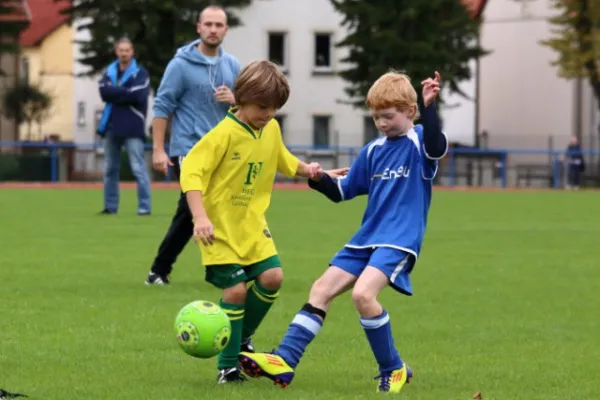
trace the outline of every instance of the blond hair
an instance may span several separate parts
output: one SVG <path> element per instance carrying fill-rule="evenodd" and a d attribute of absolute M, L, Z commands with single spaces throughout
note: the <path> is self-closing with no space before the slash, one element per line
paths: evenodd
<path fill-rule="evenodd" d="M 274 107 L 279 109 L 287 102 L 290 92 L 290 88 L 286 77 L 280 70 L 279 66 L 269 61 L 263 60 L 259 60 L 250 63 L 241 71 L 236 81 L 234 92 L 237 105 L 242 106 L 246 104 L 256 104 Z"/>
<path fill-rule="evenodd" d="M 411 117 L 414 122 L 418 117 L 417 94 L 408 75 L 394 71 L 390 71 L 379 78 L 372 85 L 367 94 L 366 103 L 367 107 L 373 110 L 380 110 L 388 108 L 395 108 L 401 111 L 414 110 L 414 114 Z"/>

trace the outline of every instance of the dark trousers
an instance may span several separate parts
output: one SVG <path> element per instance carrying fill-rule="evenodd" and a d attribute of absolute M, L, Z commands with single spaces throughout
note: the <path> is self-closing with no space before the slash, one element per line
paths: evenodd
<path fill-rule="evenodd" d="M 193 234 L 193 223 L 192 216 L 187 203 L 185 194 L 181 192 L 176 211 L 168 230 L 160 245 L 152 266 L 151 271 L 164 277 L 169 275 L 178 256 L 183 250 Z M 174 165 L 173 170 L 178 183 L 179 181 L 181 172 L 178 158 L 175 157 L 171 159 Z"/>
<path fill-rule="evenodd" d="M 578 187 L 580 186 L 581 178 L 581 170 L 579 165 L 575 165 L 577 166 L 569 166 L 568 173 L 568 185 Z"/>

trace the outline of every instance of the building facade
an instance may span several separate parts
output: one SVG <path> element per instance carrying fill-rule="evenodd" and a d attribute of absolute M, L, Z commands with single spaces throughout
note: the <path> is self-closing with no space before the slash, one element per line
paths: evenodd
<path fill-rule="evenodd" d="M 551 49 L 541 46 L 539 42 L 550 37 L 551 27 L 547 20 L 552 14 L 549 2 L 544 0 L 490 0 L 484 14 L 481 44 L 492 53 L 480 60 L 479 81 L 479 107 L 471 100 L 446 93 L 447 107 L 442 110 L 445 130 L 452 141 L 473 145 L 477 123 L 480 132 L 487 131 L 489 136 L 488 145 L 496 147 L 523 147 L 545 149 L 551 136 L 555 146 L 561 147 L 574 132 L 577 122 L 575 82 L 559 78 L 551 62 L 557 57 Z M 315 0 L 260 0 L 240 13 L 244 26 L 233 29 L 228 34 L 225 45 L 243 64 L 258 58 L 268 58 L 280 61 L 291 82 L 292 94 L 289 102 L 282 111 L 287 143 L 291 145 L 331 145 L 354 146 L 361 145 L 373 136 L 372 126 L 364 113 L 340 102 L 344 97 L 344 82 L 334 73 L 342 67 L 340 60 L 346 56 L 345 50 L 332 46 L 346 35 L 345 28 L 341 27 L 341 16 L 336 13 L 329 1 Z M 461 88 L 470 98 L 475 98 L 477 88 L 475 74 L 473 80 L 461 84 Z"/>
<path fill-rule="evenodd" d="M 18 83 L 19 75 L 19 54 L 0 53 L 0 99 L 2 99 L 7 90 L 13 87 Z M 30 20 L 30 13 L 25 0 L 11 0 L 7 5 L 13 7 L 12 15 L 4 15 L 0 17 L 7 21 L 15 22 L 19 22 L 23 24 L 23 29 L 25 29 Z M 19 140 L 19 128 L 14 120 L 5 117 L 0 105 L 0 142 L 13 142 Z M 4 40 L 15 42 L 19 39 L 8 37 L 0 34 L 0 40 Z M 0 147 L 0 152 L 6 149 Z"/>
<path fill-rule="evenodd" d="M 98 137 L 95 133 L 96 127 L 100 119 L 103 108 L 103 104 L 99 94 L 98 83 L 99 77 L 93 77 L 81 76 L 87 72 L 88 68 L 77 61 L 83 56 L 80 50 L 80 45 L 76 44 L 72 47 L 73 69 L 75 77 L 74 94 L 74 101 L 72 105 L 73 112 L 75 117 L 72 122 L 73 137 L 75 142 L 79 143 L 90 144 L 98 141 Z M 75 28 L 75 42 L 91 40 L 91 36 L 88 30 L 79 30 L 78 27 L 90 21 L 85 19 L 75 20 L 73 24 Z"/>
<path fill-rule="evenodd" d="M 448 107 L 442 109 L 445 130 L 452 141 L 470 145 L 474 144 L 476 127 L 489 133 L 488 146 L 496 147 L 547 149 L 552 136 L 555 148 L 560 148 L 581 125 L 585 135 L 598 112 L 592 112 L 594 102 L 585 83 L 581 94 L 576 91 L 576 82 L 558 78 L 556 69 L 550 63 L 557 57 L 551 50 L 540 45 L 539 41 L 550 37 L 551 27 L 547 21 L 552 11 L 546 0 L 490 0 L 484 14 L 482 46 L 492 52 L 480 61 L 479 78 L 479 107 L 471 100 L 445 94 Z M 243 65 L 253 60 L 267 58 L 279 63 L 288 76 L 292 89 L 291 97 L 278 116 L 283 129 L 286 143 L 290 146 L 322 147 L 333 146 L 360 146 L 377 134 L 367 113 L 343 104 L 345 82 L 335 73 L 343 68 L 341 61 L 346 55 L 345 49 L 335 48 L 334 44 L 346 35 L 345 28 L 341 27 L 341 17 L 327 0 L 256 0 L 251 6 L 238 12 L 244 25 L 230 30 L 224 42 L 225 49 L 236 56 Z M 75 88 L 75 137 L 77 141 L 89 143 L 95 140 L 95 122 L 103 106 L 97 93 L 96 79 L 77 78 Z M 460 88 L 471 98 L 475 98 L 477 87 L 475 77 Z M 86 32 L 76 32 L 76 39 L 86 39 Z M 81 72 L 83 67 L 75 63 L 75 73 Z M 581 113 L 581 103 L 588 111 Z M 74 59 L 80 55 L 75 47 Z"/>
<path fill-rule="evenodd" d="M 34 123 L 30 128 L 26 122 L 19 127 L 20 132 L 19 136 L 21 140 L 42 140 L 46 138 L 53 137 L 62 141 L 69 141 L 73 139 L 72 123 L 74 116 L 72 107 L 74 100 L 73 92 L 75 80 L 73 74 L 74 61 L 72 52 L 74 36 L 73 29 L 67 22 L 67 17 L 59 13 L 65 7 L 65 3 L 43 0 L 28 0 L 28 4 L 31 15 L 30 25 L 21 34 L 19 42 L 21 50 L 19 60 L 20 79 L 33 85 L 37 85 L 52 98 L 52 104 L 45 118 L 39 123 Z"/>

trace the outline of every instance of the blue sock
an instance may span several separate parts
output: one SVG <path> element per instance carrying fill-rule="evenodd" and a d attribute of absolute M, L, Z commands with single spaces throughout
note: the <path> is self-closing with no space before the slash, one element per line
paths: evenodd
<path fill-rule="evenodd" d="M 305 310 L 301 310 L 296 314 L 278 348 L 275 353 L 281 357 L 293 368 L 297 366 L 306 348 L 318 333 L 322 326 L 323 320 L 318 316 Z"/>
<path fill-rule="evenodd" d="M 361 325 L 364 329 L 374 355 L 379 367 L 380 372 L 390 372 L 394 370 L 402 368 L 403 363 L 395 346 L 391 330 L 389 314 L 383 309 L 383 313 L 379 316 L 371 318 L 360 318 Z"/>

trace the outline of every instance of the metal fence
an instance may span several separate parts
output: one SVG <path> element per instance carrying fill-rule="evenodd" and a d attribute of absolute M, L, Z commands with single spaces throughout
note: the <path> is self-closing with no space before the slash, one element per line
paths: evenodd
<path fill-rule="evenodd" d="M 551 150 L 492 148 L 454 148 L 449 149 L 448 153 L 440 162 L 438 173 L 434 183 L 440 185 L 457 186 L 538 187 L 549 187 L 558 188 L 563 185 L 565 176 L 565 166 L 562 160 L 565 155 L 564 150 Z M 76 181 L 101 181 L 104 158 L 103 149 L 100 144 L 83 144 L 40 142 L 0 142 L 0 181 L 20 181 L 53 182 Z M 307 146 L 289 146 L 291 152 L 303 160 L 320 162 L 324 169 L 349 166 L 360 151 L 360 147 L 334 147 L 317 149 Z M 600 151 L 585 151 L 586 169 L 583 175 L 582 186 L 600 186 Z M 172 178 L 151 170 L 151 145 L 147 144 L 148 167 L 153 181 L 168 181 Z M 124 151 L 121 162 L 121 179 L 125 181 L 134 180 Z"/>

